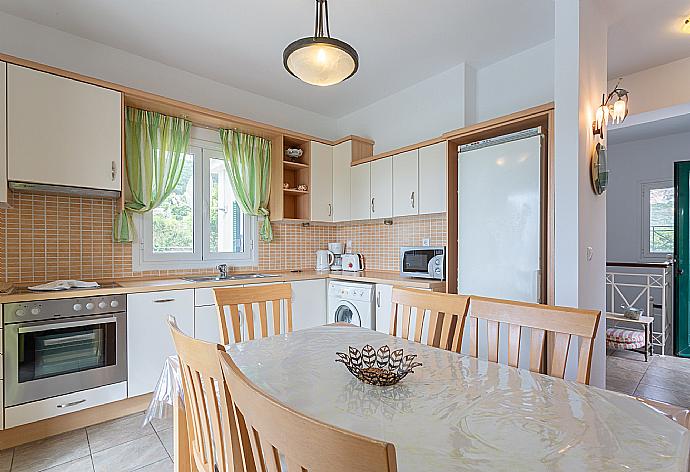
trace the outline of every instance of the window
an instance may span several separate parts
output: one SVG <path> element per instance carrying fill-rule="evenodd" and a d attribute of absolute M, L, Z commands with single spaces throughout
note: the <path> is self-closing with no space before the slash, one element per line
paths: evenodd
<path fill-rule="evenodd" d="M 216 134 L 209 130 L 193 128 L 190 142 L 179 182 L 169 197 L 158 207 L 138 220 L 140 249 L 133 256 L 135 269 L 141 270 L 179 268 L 209 267 L 221 262 L 237 266 L 254 265 L 256 256 L 254 245 L 256 226 L 255 218 L 242 214 L 236 200 L 226 172 L 223 153 Z"/>
<path fill-rule="evenodd" d="M 665 258 L 667 254 L 672 254 L 674 250 L 674 187 L 672 181 L 642 183 L 642 190 L 643 200 L 642 204 L 643 212 L 643 256 L 647 258 Z"/>

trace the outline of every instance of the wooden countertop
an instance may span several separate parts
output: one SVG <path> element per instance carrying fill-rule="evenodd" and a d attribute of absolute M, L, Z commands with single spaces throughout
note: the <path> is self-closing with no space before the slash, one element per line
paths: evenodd
<path fill-rule="evenodd" d="M 262 271 L 258 273 L 275 274 L 276 277 L 257 279 L 246 279 L 221 281 L 191 282 L 179 278 L 157 279 L 129 279 L 115 280 L 116 287 L 45 292 L 15 293 L 0 296 L 0 303 L 22 302 L 66 298 L 151 292 L 167 290 L 178 290 L 198 288 L 209 288 L 223 286 L 245 285 L 259 283 L 289 282 L 303 280 L 311 280 L 325 278 L 348 281 L 387 284 L 396 286 L 444 291 L 446 286 L 444 281 L 405 278 L 396 272 L 374 271 L 366 271 L 357 273 L 347 272 L 319 272 L 310 270 L 300 272 L 276 271 Z"/>

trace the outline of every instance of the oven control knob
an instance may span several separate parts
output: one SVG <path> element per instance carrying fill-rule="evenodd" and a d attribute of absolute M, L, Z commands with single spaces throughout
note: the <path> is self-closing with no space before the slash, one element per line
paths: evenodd
<path fill-rule="evenodd" d="M 117 300 L 113 300 L 110 302 L 110 306 L 113 308 L 115 308 L 119 306 L 119 302 Z"/>
<path fill-rule="evenodd" d="M 441 269 L 440 268 L 436 268 L 435 271 L 436 274 L 440 274 L 441 273 Z"/>
<path fill-rule="evenodd" d="M 25 310 L 20 308 L 16 310 L 15 314 L 17 317 L 21 317 L 25 316 L 26 313 Z"/>
<path fill-rule="evenodd" d="M 100 303 L 99 301 L 98 307 L 101 309 L 105 309 L 107 307 L 107 303 L 103 301 L 101 301 Z"/>
<path fill-rule="evenodd" d="M 89 303 L 85 304 L 87 305 L 85 306 L 87 310 L 93 310 L 95 306 L 94 303 L 89 302 Z"/>
<path fill-rule="evenodd" d="M 39 307 L 35 307 L 30 310 L 30 311 L 32 315 L 38 315 L 40 313 L 40 309 Z"/>
<path fill-rule="evenodd" d="M 82 309 L 82 305 L 78 303 L 73 305 L 73 310 L 76 311 L 81 311 Z"/>
<path fill-rule="evenodd" d="M 441 260 L 439 259 L 438 258 L 435 262 L 436 265 L 440 265 L 441 264 Z"/>

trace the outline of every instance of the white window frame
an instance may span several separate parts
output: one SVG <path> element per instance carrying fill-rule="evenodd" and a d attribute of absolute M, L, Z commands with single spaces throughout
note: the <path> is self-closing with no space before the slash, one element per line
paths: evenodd
<path fill-rule="evenodd" d="M 228 252 L 211 252 L 209 247 L 210 237 L 210 158 L 223 158 L 222 150 L 217 131 L 193 127 L 187 153 L 194 155 L 193 186 L 194 184 L 193 253 L 171 253 L 157 254 L 153 252 L 153 212 L 148 212 L 142 215 L 135 215 L 134 221 L 139 238 L 134 244 L 133 257 L 133 271 L 203 268 L 210 268 L 221 263 L 237 267 L 255 266 L 258 262 L 258 254 L 256 241 L 258 236 L 256 217 L 244 214 L 244 251 L 240 253 Z"/>
<path fill-rule="evenodd" d="M 643 259 L 653 261 L 666 260 L 668 253 L 650 252 L 650 207 L 649 198 L 651 190 L 667 188 L 674 188 L 674 181 L 671 179 L 666 180 L 647 181 L 641 182 L 642 216 L 642 242 L 641 255 Z"/>

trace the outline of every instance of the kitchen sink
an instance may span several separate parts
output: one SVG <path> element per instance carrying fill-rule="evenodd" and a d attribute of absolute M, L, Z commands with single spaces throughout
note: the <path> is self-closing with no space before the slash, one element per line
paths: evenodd
<path fill-rule="evenodd" d="M 260 279 L 266 278 L 279 277 L 279 275 L 275 274 L 269 274 L 254 273 L 250 274 L 231 274 L 224 277 L 220 276 L 208 276 L 186 277 L 182 277 L 182 279 L 187 281 L 194 282 L 230 281 L 235 280 Z"/>

